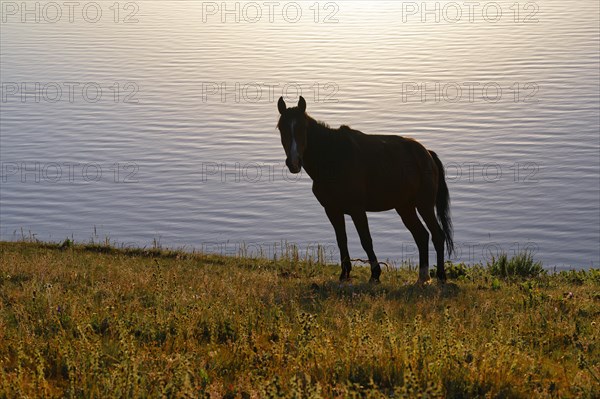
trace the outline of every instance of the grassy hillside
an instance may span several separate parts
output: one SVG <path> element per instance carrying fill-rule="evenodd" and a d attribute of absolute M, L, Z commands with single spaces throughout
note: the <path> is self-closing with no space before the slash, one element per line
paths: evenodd
<path fill-rule="evenodd" d="M 510 260 L 504 259 L 493 268 L 455 265 L 450 269 L 451 280 L 447 285 L 413 286 L 417 273 L 406 269 L 384 271 L 381 285 L 368 285 L 369 270 L 356 266 L 352 284 L 338 284 L 339 268 L 287 259 L 276 261 L 160 251 L 122 251 L 106 247 L 0 242 L 0 397 L 62 397 L 101 398 L 110 397 L 293 398 L 464 397 L 528 398 L 537 397 L 600 397 L 600 271 L 568 272 L 550 275 L 533 270 L 534 277 L 521 278 L 519 268 L 510 269 Z"/>

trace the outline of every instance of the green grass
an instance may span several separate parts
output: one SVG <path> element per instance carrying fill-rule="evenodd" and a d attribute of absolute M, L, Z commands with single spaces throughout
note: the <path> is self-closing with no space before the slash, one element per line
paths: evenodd
<path fill-rule="evenodd" d="M 522 252 L 509 259 L 505 253 L 500 255 L 498 258 L 492 256 L 492 260 L 488 264 L 489 271 L 492 275 L 504 278 L 536 277 L 544 272 L 541 262 L 535 262 L 531 253 L 527 252 Z"/>
<path fill-rule="evenodd" d="M 98 398 L 112 397 L 291 398 L 358 398 L 401 397 L 496 398 L 600 398 L 600 270 L 556 273 L 534 273 L 534 277 L 504 278 L 521 272 L 497 273 L 493 267 L 449 265 L 451 280 L 446 285 L 413 286 L 417 272 L 402 268 L 384 271 L 381 285 L 368 285 L 369 268 L 354 267 L 352 284 L 338 284 L 339 267 L 290 258 L 275 260 L 228 257 L 159 250 L 120 250 L 104 245 L 0 243 L 0 397 L 57 397 Z"/>

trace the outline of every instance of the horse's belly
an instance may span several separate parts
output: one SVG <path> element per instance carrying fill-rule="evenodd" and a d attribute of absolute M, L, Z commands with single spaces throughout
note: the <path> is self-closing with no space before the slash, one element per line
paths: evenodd
<path fill-rule="evenodd" d="M 384 184 L 374 184 L 369 184 L 313 184 L 313 193 L 322 206 L 326 208 L 338 208 L 348 213 L 358 210 L 373 212 L 379 212 L 397 208 L 402 206 L 407 201 L 406 196 L 400 185 L 389 182 L 384 182 Z"/>
<path fill-rule="evenodd" d="M 398 187 L 386 186 L 388 187 L 380 187 L 379 190 L 375 188 L 369 190 L 366 199 L 366 210 L 372 212 L 379 212 L 397 208 L 402 206 L 406 201 L 404 194 Z"/>

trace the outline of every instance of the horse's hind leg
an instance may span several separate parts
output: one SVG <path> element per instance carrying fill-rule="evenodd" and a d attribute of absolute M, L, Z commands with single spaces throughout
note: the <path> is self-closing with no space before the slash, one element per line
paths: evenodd
<path fill-rule="evenodd" d="M 344 216 L 343 212 L 330 208 L 325 208 L 325 211 L 330 221 L 334 228 L 336 236 L 336 239 L 340 253 L 342 271 L 340 277 L 340 281 L 350 280 L 351 263 L 347 243 L 347 239 Z"/>
<path fill-rule="evenodd" d="M 433 206 L 429 207 L 419 207 L 418 210 L 432 236 L 432 240 L 437 256 L 437 278 L 444 283 L 447 280 L 444 265 L 444 234 L 436 218 Z"/>
<path fill-rule="evenodd" d="M 371 266 L 371 273 L 370 282 L 379 282 L 379 278 L 381 274 L 381 268 L 373 249 L 373 245 L 368 224 L 366 212 L 361 211 L 350 214 L 355 225 L 360 238 L 361 244 L 367 255 Z"/>
<path fill-rule="evenodd" d="M 411 233 L 417 245 L 419 252 L 419 275 L 418 284 L 423 284 L 430 280 L 429 275 L 429 267 L 428 248 L 429 234 L 419 219 L 415 207 L 407 207 L 405 208 L 398 208 L 396 209 L 403 221 L 405 225 Z"/>

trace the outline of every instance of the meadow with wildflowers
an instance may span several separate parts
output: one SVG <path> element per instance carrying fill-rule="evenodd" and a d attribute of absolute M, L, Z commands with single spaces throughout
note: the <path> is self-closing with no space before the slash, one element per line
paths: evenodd
<path fill-rule="evenodd" d="M 381 284 L 368 285 L 369 269 L 357 266 L 351 283 L 338 283 L 339 266 L 301 259 L 295 251 L 280 259 L 255 259 L 156 249 L 120 249 L 107 245 L 62 243 L 0 242 L 0 398 L 30 397 L 105 398 L 110 397 L 263 398 L 600 398 L 600 270 L 548 273 L 529 257 L 495 259 L 488 265 L 448 264 L 449 283 L 413 286 L 418 272 L 402 266 L 384 271 Z"/>

